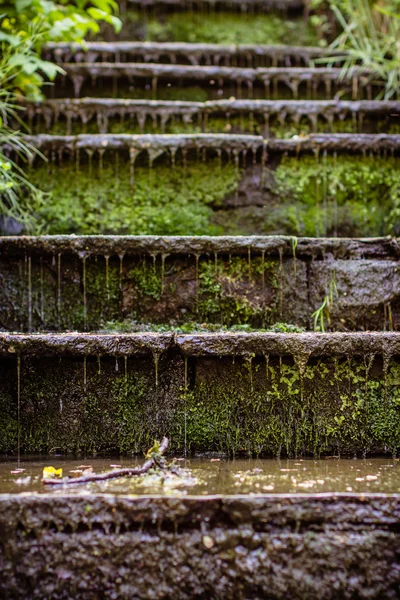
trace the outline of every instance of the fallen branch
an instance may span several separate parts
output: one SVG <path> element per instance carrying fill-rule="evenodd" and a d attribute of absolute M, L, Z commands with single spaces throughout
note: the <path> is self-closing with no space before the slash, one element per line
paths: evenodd
<path fill-rule="evenodd" d="M 147 454 L 148 458 L 140 467 L 117 469 L 106 473 L 98 474 L 92 474 L 75 478 L 71 478 L 55 479 L 51 478 L 42 479 L 42 483 L 49 485 L 72 485 L 93 482 L 103 481 L 120 477 L 139 476 L 146 473 L 155 465 L 165 468 L 165 463 L 162 456 L 166 451 L 169 443 L 168 438 L 164 437 L 160 445 L 157 447 L 157 442 L 153 448 L 157 448 L 156 450 L 151 449 Z"/>

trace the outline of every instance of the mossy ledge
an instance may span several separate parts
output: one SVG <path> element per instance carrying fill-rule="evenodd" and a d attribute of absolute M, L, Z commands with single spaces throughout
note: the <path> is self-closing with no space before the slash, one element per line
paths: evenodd
<path fill-rule="evenodd" d="M 366 590 L 370 599 L 394 600 L 400 583 L 398 564 L 400 496 L 378 494 L 311 494 L 205 497 L 135 497 L 86 494 L 82 496 L 60 493 L 38 495 L 0 496 L 0 558 L 2 566 L 0 592 L 4 598 L 27 598 L 34 588 L 36 596 L 59 599 L 73 596 L 78 599 L 107 592 L 110 597 L 148 598 L 156 591 L 160 599 L 224 598 L 231 599 L 272 598 L 276 600 L 308 600 L 323 597 L 329 600 L 340 597 L 357 598 L 361 590 Z M 61 565 L 52 569 L 47 565 Z"/>
<path fill-rule="evenodd" d="M 83 127 L 96 125 L 100 134 L 112 133 L 110 126 L 116 119 L 133 118 L 137 120 L 140 131 L 144 133 L 146 119 L 151 119 L 154 127 L 154 120 L 164 134 L 166 126 L 174 119 L 179 119 L 181 128 L 191 125 L 196 128 L 193 119 L 197 120 L 197 127 L 207 130 L 215 124 L 226 128 L 230 121 L 238 117 L 244 120 L 243 127 L 248 128 L 248 133 L 252 133 L 255 126 L 268 133 L 270 126 L 274 123 L 282 128 L 291 124 L 302 130 L 305 123 L 317 134 L 319 125 L 332 126 L 338 121 L 350 120 L 355 133 L 372 119 L 387 119 L 391 122 L 393 116 L 393 125 L 397 124 L 396 116 L 399 105 L 398 101 L 339 101 L 317 100 L 241 100 L 235 99 L 201 102 L 96 98 L 67 99 L 50 100 L 26 105 L 29 119 L 31 123 L 36 119 L 35 126 L 39 130 L 39 118 L 43 117 L 47 132 L 51 132 L 51 127 L 57 127 L 63 118 L 66 122 L 65 129 L 67 135 L 71 135 L 73 123 Z"/>
<path fill-rule="evenodd" d="M 400 273 L 398 268 L 399 246 L 396 238 L 346 239 L 342 238 L 248 237 L 68 236 L 22 237 L 0 237 L 0 275 L 4 281 L 0 294 L 0 329 L 11 331 L 52 331 L 69 330 L 92 331 L 138 331 L 147 322 L 147 329 L 170 330 L 190 322 L 261 329 L 267 329 L 279 322 L 307 329 L 350 330 L 397 330 L 400 322 Z M 327 308 L 321 308 L 327 297 L 331 299 Z M 319 309 L 319 320 L 313 317 Z"/>
<path fill-rule="evenodd" d="M 107 150 L 130 151 L 133 163 L 141 152 L 146 151 L 149 155 L 152 164 L 155 157 L 168 153 L 174 157 L 177 151 L 200 150 L 218 152 L 233 153 L 238 163 L 239 153 L 251 151 L 257 160 L 264 164 L 266 159 L 266 152 L 281 154 L 287 152 L 298 155 L 302 151 L 312 152 L 319 151 L 362 153 L 367 151 L 371 152 L 392 151 L 397 153 L 400 148 L 400 135 L 394 134 L 311 134 L 305 138 L 293 139 L 273 139 L 265 140 L 262 136 L 233 134 L 191 134 L 161 135 L 145 134 L 141 135 L 119 134 L 83 134 L 75 136 L 69 136 L 40 134 L 35 136 L 24 136 L 27 142 L 40 150 L 43 154 L 49 158 L 55 157 L 55 152 L 61 160 L 64 152 L 71 154 L 82 149 L 96 151 L 103 153 Z M 13 149 L 5 147 L 8 152 Z"/>
<path fill-rule="evenodd" d="M 123 55 L 124 61 L 136 62 L 159 62 L 160 58 L 167 58 L 171 64 L 191 64 L 196 65 L 206 62 L 218 66 L 222 60 L 225 66 L 232 66 L 226 61 L 239 60 L 252 63 L 258 61 L 261 67 L 261 61 L 268 60 L 272 66 L 288 66 L 288 62 L 293 62 L 297 65 L 310 66 L 312 60 L 327 55 L 327 50 L 319 47 L 254 44 L 217 44 L 174 42 L 167 43 L 129 41 L 109 42 L 87 42 L 83 45 L 72 43 L 47 43 L 44 53 L 48 60 L 52 59 L 58 62 L 120 62 L 119 58 Z M 337 54 L 344 54 L 332 50 L 328 55 Z"/>
<path fill-rule="evenodd" d="M 400 334 L 391 333 L 335 334 L 225 334 L 192 335 L 156 334 L 124 334 L 102 335 L 85 334 L 33 335 L 1 334 L 0 339 L 1 424 L 0 447 L 1 452 L 12 452 L 18 445 L 25 452 L 48 451 L 55 447 L 64 452 L 85 452 L 112 451 L 142 453 L 157 436 L 169 435 L 171 451 L 195 454 L 207 452 L 229 455 L 295 456 L 397 454 L 400 449 Z"/>
<path fill-rule="evenodd" d="M 59 79 L 65 78 L 72 83 L 75 97 L 79 97 L 82 91 L 91 95 L 101 81 L 108 80 L 120 80 L 125 82 L 125 93 L 129 93 L 129 87 L 126 83 L 131 78 L 148 80 L 152 81 L 154 99 L 157 99 L 157 87 L 161 82 L 175 80 L 196 81 L 210 89 L 210 80 L 221 81 L 220 90 L 225 83 L 225 92 L 229 98 L 232 94 L 228 81 L 236 84 L 238 98 L 244 93 L 251 97 L 253 93 L 261 94 L 261 97 L 271 97 L 271 86 L 279 85 L 281 90 L 297 99 L 301 93 L 311 98 L 319 89 L 324 91 L 326 98 L 339 91 L 349 94 L 353 100 L 370 98 L 374 85 L 372 81 L 372 71 L 356 67 L 344 75 L 341 68 L 311 67 L 281 67 L 257 68 L 143 63 L 125 63 L 119 62 L 83 63 L 63 63 L 64 74 L 59 76 Z M 84 85 L 91 80 L 90 88 Z"/>
<path fill-rule="evenodd" d="M 360 238 L 308 238 L 288 236 L 137 236 L 91 235 L 87 236 L 67 235 L 51 236 L 0 236 L 0 252 L 2 256 L 20 256 L 27 253 L 47 255 L 66 253 L 104 256 L 118 255 L 138 255 L 147 254 L 151 256 L 164 253 L 170 255 L 233 254 L 247 256 L 250 248 L 251 253 L 278 257 L 283 256 L 317 260 L 330 255 L 337 259 L 395 259 L 400 257 L 400 245 L 398 239 L 394 237 Z"/>
<path fill-rule="evenodd" d="M 114 356 L 149 355 L 169 350 L 179 351 L 186 356 L 243 357 L 286 356 L 294 357 L 296 363 L 312 357 L 341 356 L 364 356 L 373 355 L 396 356 L 400 355 L 400 333 L 393 332 L 311 333 L 273 333 L 265 332 L 243 333 L 220 333 L 186 334 L 140 332 L 129 334 L 59 333 L 47 334 L 34 334 L 0 333 L 0 356 L 9 356 L 15 354 L 39 357 L 45 357 L 62 355 L 69 356 Z"/>

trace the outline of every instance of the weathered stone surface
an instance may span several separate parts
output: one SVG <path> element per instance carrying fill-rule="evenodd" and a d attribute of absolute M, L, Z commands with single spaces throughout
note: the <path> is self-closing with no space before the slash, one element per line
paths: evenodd
<path fill-rule="evenodd" d="M 297 238 L 284 236 L 190 237 L 116 236 L 52 236 L 34 237 L 0 237 L 0 328 L 11 331 L 98 330 L 104 323 L 122 320 L 153 323 L 211 322 L 226 325 L 245 323 L 258 328 L 285 322 L 308 328 L 313 328 L 311 315 L 323 302 L 335 277 L 337 282 L 329 326 L 334 329 L 397 329 L 399 321 L 398 299 L 399 279 L 398 263 L 399 245 L 395 238 L 348 239 L 344 238 Z M 376 286 L 376 280 L 384 282 L 384 287 Z"/>
<path fill-rule="evenodd" d="M 328 260 L 323 263 L 312 262 L 309 266 L 309 296 L 311 305 L 317 310 L 321 303 L 321 298 L 328 294 L 331 287 L 333 294 L 333 300 L 330 313 L 338 328 L 341 322 L 344 328 L 357 329 L 388 329 L 392 327 L 393 318 L 397 321 L 400 314 L 400 268 L 397 261 L 375 261 L 367 259 L 361 262 L 338 260 Z M 390 308 L 389 315 L 382 310 L 385 306 Z"/>
<path fill-rule="evenodd" d="M 196 598 L 255 600 L 318 600 L 322 597 L 331 600 L 353 599 L 396 600 L 400 585 L 398 521 L 400 512 L 399 496 L 378 495 L 297 495 L 293 496 L 172 498 L 144 497 L 136 498 L 86 495 L 82 498 L 66 494 L 58 496 L 0 496 L 0 535 L 1 596 L 6 599 L 63 598 L 89 599 L 105 595 L 109 598 L 152 598 L 181 600 Z"/>
<path fill-rule="evenodd" d="M 116 334 L 112 335 L 66 334 L 0 334 L 0 403 L 1 409 L 0 450 L 6 453 L 17 446 L 17 432 L 24 451 L 104 451 L 143 452 L 160 435 L 169 435 L 172 451 L 196 453 L 287 455 L 360 455 L 389 452 L 396 455 L 400 447 L 400 369 L 400 333 L 316 334 L 225 334 L 187 335 Z"/>

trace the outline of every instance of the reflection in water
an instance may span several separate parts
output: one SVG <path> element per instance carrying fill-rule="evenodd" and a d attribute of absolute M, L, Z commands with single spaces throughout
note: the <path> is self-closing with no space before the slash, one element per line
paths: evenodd
<path fill-rule="evenodd" d="M 124 466 L 134 466 L 143 462 L 137 458 L 97 458 L 73 459 L 61 457 L 35 458 L 28 457 L 18 462 L 14 460 L 3 460 L 0 464 L 0 493 L 11 493 L 28 492 L 60 494 L 65 492 L 83 494 L 90 492 L 124 494 L 203 495 L 222 494 L 321 493 L 333 492 L 366 493 L 400 493 L 400 461 L 396 459 L 378 459 L 352 460 L 346 459 L 296 460 L 258 459 L 238 460 L 206 459 L 176 460 L 179 476 L 168 474 L 151 472 L 140 478 L 126 478 L 65 488 L 61 486 L 54 489 L 46 487 L 41 483 L 42 470 L 44 466 L 52 465 L 57 468 L 62 468 L 64 476 L 76 477 L 82 465 L 98 473 L 110 470 L 113 465 Z"/>

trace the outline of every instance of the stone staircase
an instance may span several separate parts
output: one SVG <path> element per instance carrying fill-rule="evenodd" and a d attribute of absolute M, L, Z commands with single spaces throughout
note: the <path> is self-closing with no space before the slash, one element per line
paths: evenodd
<path fill-rule="evenodd" d="M 137 2 L 129 0 L 121 38 L 76 45 L 52 44 L 45 52 L 65 69 L 43 103 L 26 105 L 31 134 L 28 139 L 49 161 L 44 167 L 37 157 L 28 168 L 50 195 L 43 209 L 50 235 L 0 237 L 0 448 L 2 452 L 102 452 L 143 453 L 155 439 L 168 435 L 172 453 L 289 457 L 397 455 L 400 447 L 400 335 L 399 204 L 399 101 L 374 101 L 378 83 L 360 68 L 344 79 L 337 64 L 328 68 L 317 60 L 328 52 L 318 47 L 201 43 L 145 40 L 146 31 L 155 20 L 163 27 L 171 15 L 184 21 L 186 14 L 223 15 L 226 10 L 256 20 L 273 12 L 296 22 L 304 7 L 298 0 L 286 2 Z M 1 563 L 4 575 L 3 597 L 150 598 L 396 598 L 399 582 L 393 571 L 396 557 L 398 496 L 346 494 L 169 499 L 96 496 L 46 495 L 21 499 L 2 495 L 0 525 L 9 542 Z M 50 570 L 32 557 L 32 548 L 49 556 Z M 66 194 L 64 214 L 52 206 Z M 126 40 L 133 25 L 143 38 Z M 128 19 L 132 6 L 137 13 L 135 22 Z M 338 552 L 347 557 L 340 566 Z"/>

